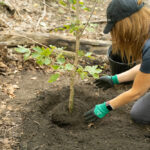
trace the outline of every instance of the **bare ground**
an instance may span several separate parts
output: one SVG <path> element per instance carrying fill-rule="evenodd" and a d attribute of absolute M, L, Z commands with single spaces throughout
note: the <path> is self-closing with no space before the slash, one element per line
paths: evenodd
<path fill-rule="evenodd" d="M 52 122 L 52 114 L 53 110 L 58 104 L 67 100 L 69 91 L 68 92 L 69 79 L 67 75 L 63 76 L 56 84 L 50 85 L 47 81 L 51 72 L 46 68 L 45 69 L 37 66 L 32 61 L 25 63 L 22 61 L 22 57 L 18 56 L 12 52 L 11 48 L 4 47 L 6 48 L 1 49 L 0 60 L 0 117 L 0 149 L 5 150 L 83 150 L 105 150 L 109 149 L 116 150 L 127 150 L 125 149 L 134 150 L 150 150 L 150 126 L 137 125 L 131 121 L 129 113 L 132 104 L 127 105 L 111 113 L 101 121 L 96 122 L 98 123 L 88 125 L 83 122 L 82 115 L 83 112 L 80 109 L 81 118 L 77 118 L 77 124 L 66 126 L 59 126 Z M 5 9 L 1 9 L 0 14 L 0 30 L 7 32 L 11 30 L 17 31 L 48 32 L 53 28 L 67 23 L 70 19 L 66 9 L 59 7 L 57 1 L 46 1 L 46 16 L 37 24 L 43 13 L 44 8 L 43 1 L 31 0 L 20 1 L 18 0 L 8 1 L 12 10 L 16 10 L 13 15 L 13 11 L 9 12 Z M 96 104 L 112 98 L 131 87 L 131 85 L 121 85 L 106 91 L 96 89 L 91 80 L 83 81 L 79 80 L 76 85 L 76 99 L 82 101 L 91 108 Z M 96 28 L 96 32 L 93 33 L 86 31 L 83 37 L 91 39 L 106 39 L 110 39 L 110 35 L 104 36 L 102 32 L 105 24 L 99 24 Z M 105 12 L 107 5 L 110 0 L 108 0 L 97 6 L 92 20 L 96 21 L 106 18 Z M 88 13 L 83 13 L 81 17 L 83 21 L 88 17 Z M 58 31 L 57 34 L 71 35 L 68 32 Z M 102 73 L 110 74 L 109 69 Z M 93 1 L 89 1 L 89 6 L 92 6 Z M 148 5 L 150 4 L 150 0 L 145 0 Z"/>

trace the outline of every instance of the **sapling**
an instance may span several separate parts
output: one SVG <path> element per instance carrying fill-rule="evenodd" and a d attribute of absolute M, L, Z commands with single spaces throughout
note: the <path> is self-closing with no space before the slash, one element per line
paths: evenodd
<path fill-rule="evenodd" d="M 59 2 L 60 4 L 65 6 L 69 6 L 69 10 L 71 9 L 75 10 L 76 17 L 75 21 L 70 24 L 72 25 L 64 25 L 64 29 L 68 29 L 76 38 L 75 51 L 74 63 L 73 64 L 69 63 L 67 63 L 66 59 L 63 54 L 63 48 L 58 48 L 52 45 L 43 47 L 36 46 L 31 49 L 20 46 L 19 45 L 16 49 L 17 52 L 25 54 L 24 55 L 24 59 L 26 60 L 30 58 L 31 58 L 35 59 L 38 64 L 41 65 L 46 65 L 53 69 L 56 72 L 50 76 L 49 82 L 51 83 L 57 80 L 60 76 L 62 71 L 68 71 L 70 74 L 70 87 L 69 104 L 68 106 L 70 114 L 73 110 L 74 98 L 74 91 L 75 79 L 77 74 L 83 79 L 87 78 L 89 74 L 93 76 L 94 78 L 98 78 L 99 74 L 102 70 L 98 68 L 98 66 L 97 65 L 93 66 L 86 66 L 84 67 L 79 64 L 79 59 L 83 57 L 93 58 L 91 52 L 86 53 L 86 54 L 82 51 L 80 49 L 80 39 L 84 31 L 88 25 L 93 13 L 98 0 L 95 1 L 95 4 L 86 25 L 81 24 L 80 18 L 79 13 L 80 15 L 80 8 L 82 8 L 85 10 L 89 10 L 89 8 L 85 7 L 84 3 L 79 0 L 67 0 L 67 2 L 60 0 Z M 58 52 L 60 53 L 56 53 L 56 48 Z"/>

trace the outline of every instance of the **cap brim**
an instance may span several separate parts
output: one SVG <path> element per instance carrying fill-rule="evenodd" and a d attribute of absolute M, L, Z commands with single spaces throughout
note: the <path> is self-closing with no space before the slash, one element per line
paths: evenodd
<path fill-rule="evenodd" d="M 112 29 L 114 25 L 113 23 L 107 23 L 107 24 L 104 29 L 103 33 L 106 34 L 108 34 Z"/>

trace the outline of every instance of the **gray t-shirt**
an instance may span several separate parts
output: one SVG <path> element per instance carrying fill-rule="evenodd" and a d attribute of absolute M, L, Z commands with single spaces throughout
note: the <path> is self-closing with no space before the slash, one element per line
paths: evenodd
<path fill-rule="evenodd" d="M 145 44 L 143 48 L 142 55 L 142 61 L 140 69 L 141 72 L 146 73 L 150 73 L 150 39 L 148 39 Z"/>

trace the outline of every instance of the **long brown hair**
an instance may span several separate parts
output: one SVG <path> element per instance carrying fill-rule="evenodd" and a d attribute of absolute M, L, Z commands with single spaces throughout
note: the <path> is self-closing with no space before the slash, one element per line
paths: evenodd
<path fill-rule="evenodd" d="M 126 56 L 128 63 L 136 61 L 142 58 L 142 49 L 146 40 L 150 38 L 150 9 L 144 6 L 142 9 L 137 12 L 126 18 L 116 23 L 111 32 L 112 40 L 112 49 L 113 54 L 120 53 L 122 58 L 123 59 L 125 55 Z M 137 4 L 141 4 L 143 0 L 139 0 Z"/>

